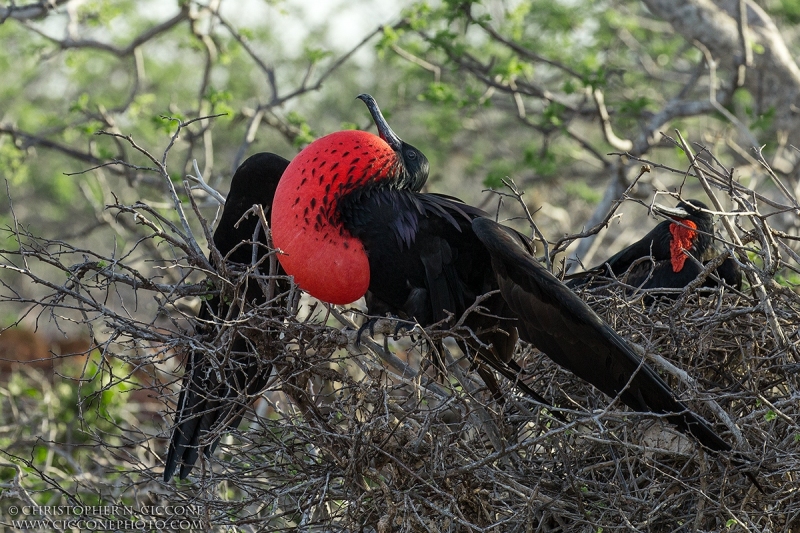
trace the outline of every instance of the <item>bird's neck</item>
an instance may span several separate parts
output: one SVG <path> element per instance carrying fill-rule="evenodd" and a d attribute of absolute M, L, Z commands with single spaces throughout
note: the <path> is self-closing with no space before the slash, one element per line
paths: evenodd
<path fill-rule="evenodd" d="M 683 268 L 689 253 L 695 245 L 697 238 L 697 226 L 694 222 L 687 220 L 670 223 L 669 230 L 671 234 L 670 246 L 671 264 L 674 272 L 680 272 Z"/>
<path fill-rule="evenodd" d="M 420 200 L 420 193 L 410 190 L 388 186 L 382 183 L 355 192 L 343 198 L 339 206 L 339 217 L 344 228 L 364 244 L 368 252 L 371 245 L 387 245 L 386 239 L 391 239 L 399 250 L 410 248 L 415 239 L 419 224 L 419 218 L 426 211 Z"/>
<path fill-rule="evenodd" d="M 369 285 L 370 275 L 369 262 L 363 245 L 342 223 L 342 199 L 363 193 L 380 182 L 382 186 L 390 186 L 399 174 L 396 153 L 378 137 L 366 132 L 349 131 L 331 134 L 311 144 L 292 161 L 282 177 L 276 192 L 272 216 L 273 244 L 280 250 L 279 259 L 286 272 L 293 276 L 300 287 L 316 298 L 330 303 L 343 304 L 352 302 L 363 296 Z"/>

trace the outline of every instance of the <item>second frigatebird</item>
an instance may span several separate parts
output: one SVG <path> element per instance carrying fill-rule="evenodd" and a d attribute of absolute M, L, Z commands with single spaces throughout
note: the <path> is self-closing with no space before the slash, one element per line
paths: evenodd
<path fill-rule="evenodd" d="M 213 355 L 205 351 L 193 351 L 187 356 L 183 385 L 178 401 L 173 432 L 164 469 L 164 480 L 168 482 L 180 465 L 179 477 L 183 479 L 189 475 L 201 452 L 209 457 L 218 443 L 220 433 L 227 428 L 236 428 L 241 421 L 246 407 L 267 385 L 272 366 L 257 355 L 241 332 L 234 332 L 234 337 L 228 346 L 219 346 L 219 353 Z M 232 179 L 222 215 L 213 236 L 213 241 L 223 258 L 232 263 L 250 265 L 252 261 L 252 246 L 246 243 L 253 239 L 258 220 L 254 215 L 240 221 L 249 209 L 257 204 L 269 211 L 279 180 L 290 161 L 271 153 L 259 153 L 250 157 L 238 167 Z M 220 296 L 216 296 L 203 303 L 198 317 L 201 322 L 197 333 L 213 334 L 213 323 L 226 319 L 230 311 L 235 319 L 239 309 L 231 309 Z M 267 299 L 260 286 L 251 280 L 242 299 L 252 305 L 264 304 Z M 256 259 L 260 260 L 269 250 L 259 243 Z M 276 295 L 285 291 L 278 281 Z"/>
<path fill-rule="evenodd" d="M 517 328 L 520 337 L 536 346 L 558 364 L 637 411 L 665 414 L 667 419 L 711 450 L 724 451 L 732 449 L 704 420 L 679 401 L 664 380 L 631 349 L 630 345 L 595 314 L 581 299 L 536 261 L 526 237 L 491 220 L 485 212 L 445 195 L 420 193 L 418 185 L 427 177 L 427 162 L 419 151 L 401 140 L 388 126 L 371 95 L 358 96 L 367 104 L 380 136 L 361 131 L 339 131 L 316 140 L 299 153 L 286 170 L 276 192 L 272 212 L 272 233 L 280 262 L 299 286 L 318 299 L 343 305 L 361 298 L 368 291 L 385 308 L 401 316 L 412 317 L 425 327 L 451 314 L 459 318 L 480 296 L 497 290 L 480 304 L 487 312 L 470 314 L 464 324 L 473 328 L 492 325 L 507 333 Z M 508 333 L 500 359 L 508 358 L 516 335 Z"/>
<path fill-rule="evenodd" d="M 715 253 L 712 243 L 713 219 L 706 205 L 698 200 L 690 199 L 679 203 L 675 208 L 655 204 L 652 209 L 668 218 L 657 225 L 643 238 L 620 251 L 600 265 L 586 271 L 568 277 L 567 285 L 574 288 L 588 284 L 596 284 L 599 278 L 611 274 L 616 278 L 623 277 L 628 285 L 645 289 L 682 289 L 697 278 L 703 270 L 702 262 L 708 262 Z M 742 274 L 735 260 L 729 256 L 715 271 L 716 275 L 727 284 L 740 291 L 742 283 Z M 717 283 L 709 277 L 705 282 L 706 287 Z"/>

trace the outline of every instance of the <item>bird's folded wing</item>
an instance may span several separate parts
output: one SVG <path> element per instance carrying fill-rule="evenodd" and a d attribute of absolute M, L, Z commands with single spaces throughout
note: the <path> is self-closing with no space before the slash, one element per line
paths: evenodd
<path fill-rule="evenodd" d="M 524 246 L 524 238 L 512 230 L 485 218 L 478 218 L 473 223 L 473 229 L 492 257 L 492 263 L 502 295 L 518 319 L 521 338 L 532 343 L 555 362 L 612 397 L 619 395 L 622 401 L 635 410 L 672 414 L 670 421 L 691 432 L 702 443 L 712 449 L 723 450 L 731 449 L 706 423 L 675 398 L 671 389 L 652 368 L 633 352 L 626 342 L 576 295 L 541 265 Z"/>

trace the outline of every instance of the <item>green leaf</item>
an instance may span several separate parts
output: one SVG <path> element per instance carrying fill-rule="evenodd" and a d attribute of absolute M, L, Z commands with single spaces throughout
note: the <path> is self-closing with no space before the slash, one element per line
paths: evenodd
<path fill-rule="evenodd" d="M 456 88 L 449 84 L 438 82 L 432 82 L 427 88 L 427 90 L 419 95 L 419 99 L 436 103 L 447 103 L 451 104 L 459 101 L 459 96 Z"/>
<path fill-rule="evenodd" d="M 508 177 L 512 173 L 513 167 L 513 163 L 503 160 L 492 162 L 492 167 L 483 182 L 484 186 L 497 189 L 503 187 L 503 183 L 502 180 Z"/>
<path fill-rule="evenodd" d="M 525 150 L 523 159 L 526 166 L 532 168 L 538 176 L 547 177 L 552 176 L 558 171 L 558 163 L 555 155 L 552 150 L 547 149 L 543 151 L 541 147 L 537 145 L 529 145 Z"/>
<path fill-rule="evenodd" d="M 632 116 L 639 116 L 654 102 L 648 97 L 644 96 L 640 96 L 636 98 L 628 100 L 623 100 L 619 105 L 619 113 Z"/>
<path fill-rule="evenodd" d="M 752 114 L 756 117 L 750 125 L 750 129 L 754 131 L 768 131 L 773 125 L 776 114 L 776 110 L 774 106 L 771 106 L 767 111 L 758 115 Z"/>
<path fill-rule="evenodd" d="M 316 63 L 334 54 L 332 51 L 319 48 L 307 46 L 304 49 L 304 54 L 307 59 L 312 63 Z"/>
<path fill-rule="evenodd" d="M 88 110 L 88 106 L 90 99 L 88 92 L 84 92 L 70 105 L 69 110 L 71 112 L 79 111 L 84 112 Z"/>
<path fill-rule="evenodd" d="M 563 120 L 562 115 L 566 109 L 564 105 L 556 102 L 550 102 L 547 107 L 543 110 L 541 119 L 542 125 L 559 126 L 563 125 Z"/>
<path fill-rule="evenodd" d="M 229 102 L 233 99 L 233 95 L 231 91 L 225 90 L 216 90 L 213 86 L 209 86 L 206 92 L 206 98 L 213 107 L 221 103 L 225 103 Z"/>
<path fill-rule="evenodd" d="M 161 115 L 151 116 L 151 123 L 153 127 L 165 134 L 171 134 L 174 129 L 174 121 L 167 117 Z"/>
<path fill-rule="evenodd" d="M 19 185 L 28 180 L 29 176 L 28 167 L 25 162 L 24 153 L 16 148 L 13 143 L 6 143 L 0 142 L 0 167 L 3 177 L 8 180 L 11 185 Z"/>
<path fill-rule="evenodd" d="M 303 116 L 296 112 L 292 111 L 287 114 L 287 121 L 298 128 L 297 135 L 293 141 L 293 145 L 298 148 L 300 148 L 312 142 L 316 137 L 310 126 Z"/>
<path fill-rule="evenodd" d="M 392 46 L 398 43 L 403 33 L 402 31 L 386 25 L 383 29 L 383 33 L 379 41 L 376 46 L 379 51 L 384 52 L 390 50 Z"/>

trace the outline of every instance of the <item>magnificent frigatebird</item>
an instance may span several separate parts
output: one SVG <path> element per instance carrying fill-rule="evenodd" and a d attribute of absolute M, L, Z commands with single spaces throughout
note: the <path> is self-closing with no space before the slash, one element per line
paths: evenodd
<path fill-rule="evenodd" d="M 715 253 L 712 243 L 713 219 L 706 205 L 698 200 L 690 199 L 679 203 L 674 209 L 654 203 L 653 210 L 667 217 L 640 240 L 622 250 L 597 267 L 568 277 L 567 285 L 574 288 L 590 283 L 597 284 L 599 277 L 606 276 L 610 273 L 617 278 L 624 278 L 627 285 L 644 289 L 681 289 L 696 279 L 703 270 L 702 262 L 708 262 Z M 742 282 L 742 274 L 735 260 L 729 256 L 715 271 L 716 275 L 727 284 L 740 291 Z M 711 287 L 717 283 L 708 277 L 704 284 Z"/>
<path fill-rule="evenodd" d="M 506 333 L 518 328 L 519 336 L 537 347 L 558 364 L 637 411 L 659 413 L 713 451 L 731 450 L 706 422 L 678 400 L 663 379 L 632 350 L 628 343 L 599 318 L 581 299 L 536 261 L 526 237 L 491 220 L 486 213 L 449 196 L 421 193 L 417 184 L 427 176 L 428 163 L 419 150 L 402 141 L 388 126 L 371 95 L 359 95 L 369 109 L 380 136 L 361 131 L 339 131 L 316 140 L 297 155 L 286 170 L 275 194 L 271 222 L 273 239 L 281 264 L 303 290 L 322 301 L 343 305 L 361 298 L 367 291 L 395 314 L 414 318 L 425 327 L 451 314 L 459 318 L 480 296 L 497 290 L 480 304 L 486 312 L 470 314 L 464 323 L 471 328 L 494 324 Z"/>
<path fill-rule="evenodd" d="M 176 420 L 164 469 L 164 480 L 169 481 L 180 464 L 179 478 L 183 479 L 190 473 L 201 452 L 209 457 L 218 443 L 219 433 L 228 428 L 236 428 L 241 421 L 246 407 L 266 387 L 271 371 L 271 364 L 256 354 L 246 338 L 239 332 L 235 332 L 232 341 L 213 355 L 205 351 L 192 351 L 186 359 L 183 388 L 180 393 L 175 416 Z M 251 207 L 259 203 L 267 211 L 271 205 L 280 178 L 289 163 L 286 159 L 271 153 L 259 153 L 248 158 L 234 173 L 222 215 L 213 236 L 214 245 L 226 261 L 247 265 L 252 263 L 252 246 L 245 243 L 253 240 L 258 218 L 253 216 L 240 220 Z M 235 319 L 240 309 L 231 309 L 218 295 L 201 305 L 199 333 L 213 334 L 215 321 L 225 320 L 229 314 Z M 257 282 L 249 280 L 243 299 L 253 306 L 265 303 L 267 298 Z M 263 244 L 258 247 L 256 259 L 260 260 L 269 250 Z M 275 294 L 281 294 L 285 288 L 279 280 Z"/>

